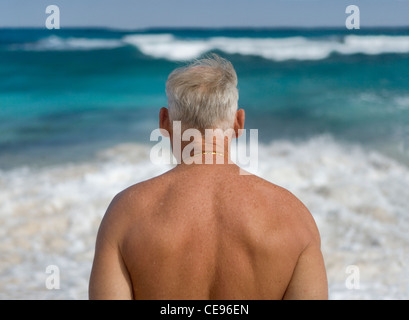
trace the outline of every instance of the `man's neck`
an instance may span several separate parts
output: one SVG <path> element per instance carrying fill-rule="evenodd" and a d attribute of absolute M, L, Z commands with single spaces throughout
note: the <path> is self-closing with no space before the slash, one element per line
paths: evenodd
<path fill-rule="evenodd" d="M 184 165 L 199 164 L 215 165 L 219 164 L 232 164 L 230 153 L 231 139 L 232 138 L 224 136 L 217 139 L 216 138 L 212 139 L 206 138 L 208 139 L 195 139 L 192 141 L 182 141 L 180 145 L 181 146 L 179 150 L 173 149 L 174 154 L 178 164 Z M 178 151 L 176 155 L 176 151 Z"/>

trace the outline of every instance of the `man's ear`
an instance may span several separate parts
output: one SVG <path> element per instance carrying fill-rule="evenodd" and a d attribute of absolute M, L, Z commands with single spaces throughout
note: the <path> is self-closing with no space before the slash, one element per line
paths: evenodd
<path fill-rule="evenodd" d="M 244 109 L 240 109 L 236 111 L 234 126 L 234 130 L 235 132 L 236 138 L 239 138 L 243 132 L 245 120 L 245 113 Z"/>
<path fill-rule="evenodd" d="M 163 107 L 160 109 L 159 118 L 159 126 L 161 134 L 165 137 L 169 137 L 170 127 L 169 113 L 167 108 Z"/>

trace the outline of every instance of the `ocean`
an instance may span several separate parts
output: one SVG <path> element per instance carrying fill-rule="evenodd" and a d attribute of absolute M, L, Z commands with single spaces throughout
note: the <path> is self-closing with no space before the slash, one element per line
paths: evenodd
<path fill-rule="evenodd" d="M 409 29 L 373 29 L 363 30 L 325 29 L 155 29 L 134 31 L 72 28 L 56 30 L 38 29 L 0 29 L 0 299 L 86 299 L 96 234 L 101 218 L 114 195 L 130 185 L 166 172 L 171 166 L 153 164 L 148 155 L 155 142 L 150 141 L 150 133 L 158 127 L 159 108 L 166 106 L 165 83 L 168 75 L 173 69 L 213 51 L 230 60 L 236 68 L 239 80 L 239 107 L 246 110 L 246 129 L 258 129 L 259 155 L 256 174 L 291 191 L 305 203 L 315 218 L 322 237 L 322 248 L 327 269 L 331 299 L 409 299 L 409 89 Z M 51 265 L 59 267 L 60 289 L 48 289 L 46 268 Z"/>

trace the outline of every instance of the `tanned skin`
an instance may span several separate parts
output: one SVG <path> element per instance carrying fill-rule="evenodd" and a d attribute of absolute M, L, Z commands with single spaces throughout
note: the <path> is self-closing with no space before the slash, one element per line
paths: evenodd
<path fill-rule="evenodd" d="M 228 146 L 213 145 L 215 149 L 222 147 L 224 154 L 202 154 L 202 164 L 187 164 L 183 162 L 163 175 L 134 185 L 119 193 L 112 201 L 101 223 L 97 238 L 95 256 L 90 279 L 89 292 L 90 299 L 300 299 L 328 299 L 328 287 L 325 267 L 320 248 L 320 236 L 313 218 L 307 208 L 291 193 L 285 189 L 253 175 L 240 175 L 240 168 L 229 162 Z M 160 128 L 169 133 L 169 138 L 173 141 L 173 133 L 167 109 L 162 107 L 159 118 Z M 234 129 L 236 133 L 244 127 L 244 110 L 239 109 L 236 114 Z M 218 157 L 224 158 L 224 164 L 215 164 Z M 209 157 L 214 159 L 213 164 L 208 164 Z"/>

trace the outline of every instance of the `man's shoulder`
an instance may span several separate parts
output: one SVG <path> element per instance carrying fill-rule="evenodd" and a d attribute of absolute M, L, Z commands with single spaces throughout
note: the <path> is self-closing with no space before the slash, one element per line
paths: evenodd
<path fill-rule="evenodd" d="M 157 198 L 158 194 L 166 187 L 168 179 L 166 179 L 166 174 L 165 174 L 146 180 L 136 183 L 124 189 L 117 194 L 116 194 L 111 203 L 110 207 L 115 211 L 118 209 L 124 213 L 129 212 L 135 212 L 135 209 L 142 208 L 147 206 L 151 203 L 153 199 Z"/>
<path fill-rule="evenodd" d="M 252 176 L 251 179 L 253 181 L 255 186 L 262 201 L 272 208 L 270 214 L 279 215 L 282 221 L 286 221 L 286 225 L 293 229 L 295 229 L 305 234 L 306 238 L 319 241 L 319 232 L 312 214 L 306 206 L 296 195 L 286 188 L 278 185 L 256 176 Z"/>
<path fill-rule="evenodd" d="M 111 201 L 105 213 L 101 222 L 100 231 L 103 234 L 109 234 L 110 237 L 114 237 L 120 240 L 130 227 L 135 225 L 134 223 L 136 219 L 140 223 L 144 221 L 144 217 L 148 216 L 150 206 L 152 205 L 157 197 L 158 193 L 163 186 L 160 176 L 154 178 L 136 183 L 124 189 L 116 194 Z"/>
<path fill-rule="evenodd" d="M 248 180 L 250 183 L 251 187 L 255 189 L 254 192 L 258 193 L 260 196 L 265 197 L 276 203 L 284 202 L 288 205 L 302 205 L 301 201 L 291 192 L 286 188 L 255 175 L 248 175 Z"/>

